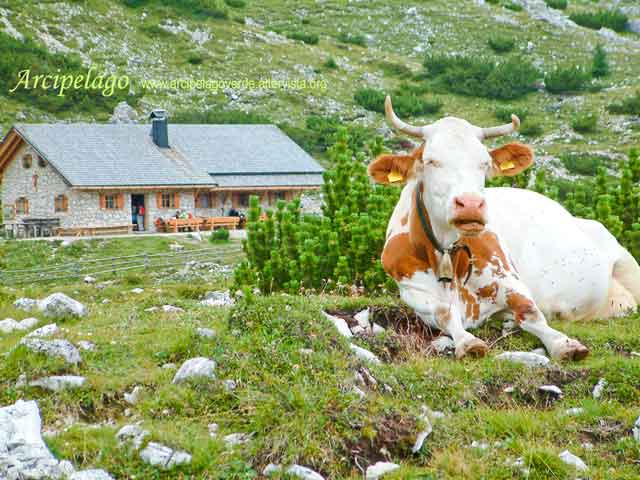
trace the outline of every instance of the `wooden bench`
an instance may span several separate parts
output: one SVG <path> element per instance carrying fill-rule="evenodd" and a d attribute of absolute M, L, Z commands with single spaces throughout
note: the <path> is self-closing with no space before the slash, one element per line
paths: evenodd
<path fill-rule="evenodd" d="M 225 217 L 210 217 L 203 220 L 203 229 L 208 230 L 214 230 L 217 228 L 224 228 L 237 229 L 240 223 L 240 217 L 227 216 Z"/>
<path fill-rule="evenodd" d="M 133 225 L 130 224 L 126 225 L 122 225 L 102 227 L 85 227 L 63 228 L 58 228 L 54 230 L 55 235 L 60 236 L 91 236 L 108 235 L 131 234 L 133 230 Z"/>
<path fill-rule="evenodd" d="M 168 231 L 176 233 L 179 231 L 199 231 L 203 223 L 203 219 L 197 218 L 186 219 L 182 219 L 170 218 L 166 223 Z"/>

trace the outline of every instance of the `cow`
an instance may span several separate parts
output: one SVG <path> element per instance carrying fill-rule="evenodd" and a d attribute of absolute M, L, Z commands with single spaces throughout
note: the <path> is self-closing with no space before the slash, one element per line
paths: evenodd
<path fill-rule="evenodd" d="M 513 142 L 488 151 L 482 140 L 515 133 L 521 121 L 513 114 L 511 123 L 483 129 L 459 118 L 445 117 L 427 126 L 414 126 L 401 121 L 393 111 L 391 98 L 385 100 L 386 117 L 394 128 L 421 141 L 419 147 L 407 154 L 381 154 L 369 165 L 368 172 L 373 181 L 382 184 L 405 183 L 390 219 L 381 260 L 385 271 L 395 279 L 402 299 L 426 325 L 440 330 L 454 340 L 456 357 L 483 356 L 489 351 L 488 345 L 467 330 L 481 326 L 491 315 L 499 314 L 514 321 L 517 326 L 539 338 L 552 358 L 559 360 L 580 360 L 588 355 L 590 349 L 547 324 L 547 318 L 555 315 L 563 319 L 584 320 L 622 316 L 636 308 L 640 299 L 640 268 L 635 260 L 599 222 L 574 217 L 557 202 L 530 190 L 514 188 L 485 188 L 485 179 L 497 176 L 514 176 L 530 167 L 535 159 L 531 147 Z"/>

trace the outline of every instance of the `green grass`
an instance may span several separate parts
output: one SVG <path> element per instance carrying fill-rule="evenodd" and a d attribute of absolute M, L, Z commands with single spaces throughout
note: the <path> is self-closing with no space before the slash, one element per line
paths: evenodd
<path fill-rule="evenodd" d="M 46 428 L 57 428 L 60 433 L 45 440 L 56 456 L 71 460 L 77 468 L 104 468 L 117 478 L 190 478 L 254 479 L 267 463 L 298 463 L 315 469 L 328 478 L 350 479 L 363 478 L 353 456 L 362 467 L 382 458 L 381 447 L 403 468 L 387 478 L 524 478 L 512 463 L 521 456 L 531 478 L 573 478 L 573 474 L 557 457 L 566 448 L 587 462 L 592 478 L 636 479 L 640 472 L 636 462 L 640 449 L 629 432 L 638 414 L 640 359 L 628 353 L 640 350 L 640 317 L 584 323 L 553 322 L 554 326 L 583 341 L 592 351 L 585 362 L 556 365 L 545 371 L 497 362 L 490 357 L 504 350 L 527 350 L 541 346 L 535 338 L 523 332 L 500 340 L 486 359 L 457 361 L 412 350 L 399 350 L 399 356 L 389 356 L 398 340 L 391 331 L 376 342 L 356 341 L 387 360 L 380 366 L 362 365 L 319 312 L 322 307 L 355 310 L 372 305 L 391 309 L 399 303 L 395 298 L 354 298 L 334 296 L 255 296 L 229 310 L 205 308 L 197 303 L 205 291 L 228 287 L 229 278 L 210 278 L 200 285 L 141 275 L 137 282 L 145 291 L 136 297 L 128 292 L 132 287 L 121 278 L 101 290 L 75 281 L 56 286 L 39 284 L 0 290 L 0 315 L 20 319 L 28 314 L 12 309 L 12 299 L 22 295 L 37 297 L 61 290 L 88 305 L 88 318 L 62 321 L 63 336 L 74 343 L 84 338 L 97 344 L 96 352 L 83 352 L 83 362 L 73 369 L 20 348 L 13 350 L 20 334 L 0 336 L 0 354 L 8 354 L 0 365 L 0 405 L 7 405 L 22 397 L 37 398 Z M 163 473 L 143 463 L 135 453 L 119 447 L 114 434 L 122 425 L 140 420 L 152 439 L 192 453 L 193 464 Z M 173 371 L 161 368 L 166 362 L 178 363 L 196 355 L 215 359 L 217 380 L 173 386 Z M 84 375 L 88 384 L 78 391 L 53 394 L 31 387 L 14 387 L 20 373 L 30 378 L 63 373 Z M 31 266 L 34 261 L 48 259 L 59 246 L 43 242 L 11 242 L 2 248 L 14 268 Z M 116 251 L 167 248 L 156 238 L 128 240 L 106 240 L 76 248 L 92 258 Z M 435 423 L 421 454 L 410 454 L 423 404 L 446 415 Z M 366 399 L 352 393 L 354 371 L 366 366 L 379 384 L 365 388 Z M 220 437 L 235 432 L 253 433 L 252 442 L 229 452 Z M 564 398 L 550 403 L 537 393 L 537 385 L 554 383 L 564 390 Z M 144 311 L 148 307 L 165 304 L 180 305 L 186 313 L 171 315 Z M 476 332 L 483 339 L 499 338 L 500 323 L 491 321 Z M 140 402 L 132 407 L 122 399 L 136 384 L 145 387 Z M 591 390 L 600 377 L 610 382 L 601 401 L 591 399 Z M 216 337 L 208 340 L 194 335 L 197 327 L 214 328 Z M 224 379 L 235 379 L 239 387 L 229 393 L 221 384 Z M 207 424 L 219 423 L 219 438 L 209 438 Z M 570 407 L 584 407 L 584 414 L 569 417 L 563 412 Z M 487 451 L 470 447 L 473 441 L 489 443 Z M 73 418 L 72 427 L 59 430 L 58 423 Z M 594 445 L 590 451 L 581 446 L 586 440 Z M 507 386 L 515 388 L 512 394 L 502 392 Z M 134 416 L 123 415 L 128 407 Z M 227 260 L 238 261 L 237 253 Z"/>

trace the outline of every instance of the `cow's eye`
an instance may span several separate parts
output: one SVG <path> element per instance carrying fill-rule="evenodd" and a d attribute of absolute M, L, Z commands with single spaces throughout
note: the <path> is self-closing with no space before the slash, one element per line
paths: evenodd
<path fill-rule="evenodd" d="M 441 166 L 440 162 L 434 159 L 430 159 L 425 161 L 425 165 L 427 166 L 436 167 L 436 168 Z"/>

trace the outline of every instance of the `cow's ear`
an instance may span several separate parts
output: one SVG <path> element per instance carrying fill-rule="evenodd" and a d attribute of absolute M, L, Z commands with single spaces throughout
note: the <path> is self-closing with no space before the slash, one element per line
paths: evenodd
<path fill-rule="evenodd" d="M 518 174 L 530 167 L 533 164 L 534 156 L 532 148 L 527 145 L 516 143 L 510 143 L 490 151 L 493 162 L 492 172 L 493 176 L 513 176 Z"/>
<path fill-rule="evenodd" d="M 421 159 L 424 147 L 424 144 L 411 153 L 402 155 L 388 154 L 379 155 L 368 167 L 368 173 L 376 183 L 383 184 L 404 183 L 412 176 L 415 162 Z"/>

